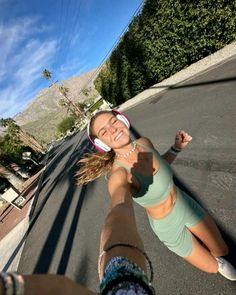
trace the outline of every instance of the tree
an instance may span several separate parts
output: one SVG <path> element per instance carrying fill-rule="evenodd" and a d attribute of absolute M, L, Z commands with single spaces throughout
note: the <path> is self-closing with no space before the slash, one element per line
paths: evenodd
<path fill-rule="evenodd" d="M 57 126 L 57 128 L 59 132 L 64 134 L 65 133 L 73 127 L 75 123 L 75 118 L 71 116 L 69 117 L 68 117 L 62 120 Z"/>
<path fill-rule="evenodd" d="M 83 88 L 85 89 L 82 89 L 82 93 L 87 97 L 89 96 L 89 90 L 87 88 Z"/>
<path fill-rule="evenodd" d="M 3 142 L 4 144 L 4 138 L 1 138 L 0 141 L 0 175 L 8 180 L 12 185 L 18 189 L 20 189 L 21 186 L 23 182 L 23 180 L 19 177 L 12 171 L 8 168 L 9 164 L 8 162 L 9 158 L 7 158 L 6 151 L 5 153 Z"/>
<path fill-rule="evenodd" d="M 69 88 L 62 85 L 59 86 L 59 91 L 61 92 L 63 96 L 67 96 L 69 93 Z"/>
<path fill-rule="evenodd" d="M 29 148 L 34 152 L 42 152 L 42 148 L 34 138 L 27 133 L 21 130 L 21 129 L 15 122 L 11 117 L 6 119 L 0 119 L 0 125 L 7 128 L 4 137 L 0 137 L 0 153 L 1 169 L 2 173 L 4 172 L 5 177 L 11 182 L 13 186 L 17 187 L 22 184 L 22 180 L 16 175 L 20 175 L 25 178 L 29 175 L 22 169 L 22 165 L 24 165 L 24 162 L 22 158 L 22 154 L 25 148 Z"/>
<path fill-rule="evenodd" d="M 7 134 L 5 136 L 0 138 L 0 150 L 2 159 L 3 159 L 8 163 L 15 162 L 21 164 L 22 162 L 22 158 L 21 156 L 23 151 L 23 147 L 21 142 L 19 141 L 17 137 L 15 138 L 12 137 Z"/>
<path fill-rule="evenodd" d="M 51 80 L 52 76 L 51 72 L 49 70 L 45 69 L 44 69 L 42 73 L 43 77 L 47 80 Z"/>
<path fill-rule="evenodd" d="M 59 100 L 59 105 L 66 108 L 67 110 L 67 115 L 68 113 L 69 112 L 70 112 L 72 116 L 79 118 L 82 117 L 76 113 L 74 109 L 66 100 L 62 98 L 62 99 Z"/>
<path fill-rule="evenodd" d="M 67 101 L 64 100 L 66 99 L 61 98 L 63 99 L 60 99 L 58 103 L 59 105 L 60 106 L 68 108 L 67 109 L 67 113 L 72 110 L 70 108 Z"/>
<path fill-rule="evenodd" d="M 217 0 L 213 1 L 205 0 L 193 1 L 171 0 L 160 0 L 156 1 L 152 0 L 145 0 L 141 10 L 132 20 L 129 25 L 128 29 L 122 36 L 100 71 L 94 82 L 96 88 L 103 98 L 115 104 L 119 104 L 132 97 L 141 91 L 153 85 L 174 74 L 182 69 L 212 53 L 235 40 L 236 36 L 235 30 L 236 26 L 236 1 L 231 0 L 227 1 Z"/>
<path fill-rule="evenodd" d="M 85 117 L 85 113 L 81 111 L 81 109 L 70 99 L 68 95 L 69 93 L 69 88 L 65 87 L 66 86 L 60 85 L 58 86 L 57 82 L 53 82 L 52 79 L 52 74 L 49 70 L 45 69 L 44 69 L 42 73 L 43 77 L 47 80 L 51 80 L 51 85 L 48 87 L 53 87 L 57 89 L 59 92 L 62 97 L 63 95 L 63 97 L 69 106 L 73 109 L 75 113 L 79 114 L 81 116 Z"/>
<path fill-rule="evenodd" d="M 87 106 L 87 104 L 82 102 L 80 102 L 76 103 L 77 106 L 84 111 L 84 110 Z"/>
<path fill-rule="evenodd" d="M 14 187 L 18 189 L 18 190 L 22 188 L 21 187 L 23 183 L 23 179 L 22 179 L 19 177 L 13 172 L 8 169 L 5 165 L 3 165 L 5 164 L 0 162 L 0 175 L 7 179 L 12 185 Z"/>
<path fill-rule="evenodd" d="M 26 146 L 28 146 L 32 148 L 35 152 L 38 152 L 43 153 L 44 151 L 44 147 L 31 135 L 27 132 L 23 131 L 16 123 L 12 118 L 5 118 L 7 119 L 1 118 L 0 121 L 0 126 L 7 128 L 7 133 L 12 139 L 13 140 L 21 142 Z"/>

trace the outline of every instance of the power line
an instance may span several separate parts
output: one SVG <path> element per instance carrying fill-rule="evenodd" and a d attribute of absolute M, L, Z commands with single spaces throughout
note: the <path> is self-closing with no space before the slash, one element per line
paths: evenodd
<path fill-rule="evenodd" d="M 70 26 L 68 26 L 70 18 L 69 17 L 69 13 L 71 4 L 71 0 L 67 0 L 67 4 L 65 9 L 63 10 L 65 11 L 64 24 L 62 27 L 61 40 L 62 38 L 61 47 L 62 47 L 64 52 L 63 56 L 66 61 L 67 54 L 68 56 L 68 51 L 63 48 L 66 47 L 67 41 L 67 35 L 68 27 Z"/>
<path fill-rule="evenodd" d="M 75 1 L 75 8 L 73 4 L 73 6 L 72 13 L 70 17 L 71 21 L 69 31 L 67 34 L 68 38 L 67 36 L 68 43 L 67 41 L 66 51 L 68 47 L 71 47 L 71 43 L 73 39 L 73 38 L 78 32 L 78 28 L 80 23 L 79 20 L 80 13 L 81 11 L 82 1 L 76 0 Z M 71 29 L 73 28 L 74 30 Z"/>
<path fill-rule="evenodd" d="M 59 37 L 58 35 L 59 40 L 62 39 L 62 44 L 68 44 L 66 45 L 65 46 L 66 50 L 63 50 L 67 52 L 65 56 L 63 57 L 67 56 L 69 50 L 71 39 L 73 35 L 77 30 L 78 28 L 78 17 L 80 13 L 81 3 L 81 2 L 77 0 L 76 2 L 77 4 L 76 9 L 72 10 L 75 11 L 75 12 L 73 16 L 71 15 L 71 11 L 69 8 L 70 4 L 70 0 L 69 1 L 65 10 L 65 7 L 64 2 L 65 1 L 61 0 L 60 21 Z M 119 43 L 120 40 L 124 34 L 127 30 L 130 24 L 135 16 L 138 15 L 142 8 L 143 4 L 145 0 L 142 0 L 142 1 L 137 8 L 124 28 L 121 32 L 120 34 L 113 44 L 111 48 L 107 53 L 96 70 L 97 71 L 93 72 L 91 76 L 85 83 L 81 88 L 77 95 L 78 97 L 82 92 L 93 80 L 98 74 L 100 71 L 102 67 L 111 54 L 114 49 L 116 48 Z M 70 29 L 67 38 L 62 36 L 64 35 L 67 30 L 66 26 L 68 26 L 68 19 L 72 19 L 72 24 L 70 24 Z M 58 59 L 58 55 L 56 61 L 57 64 Z M 74 28 L 74 30 L 71 29 Z"/>
<path fill-rule="evenodd" d="M 91 76 L 88 81 L 87 81 L 85 85 L 83 85 L 83 86 L 78 94 L 79 95 L 89 84 L 96 76 L 100 71 L 102 67 L 105 62 L 109 57 L 113 50 L 115 49 L 119 42 L 121 38 L 124 34 L 128 28 L 134 17 L 141 11 L 143 4 L 145 0 L 143 0 L 139 5 L 137 9 L 135 11 L 131 17 L 129 21 L 125 27 L 122 31 L 121 33 L 112 46 L 112 48 L 111 48 L 103 59 L 97 70 Z"/>
<path fill-rule="evenodd" d="M 79 21 L 78 21 L 81 11 L 82 0 L 68 0 L 66 7 L 65 7 L 64 3 L 65 4 L 63 0 L 61 0 L 60 14 L 59 23 L 59 27 L 57 37 L 57 39 L 59 43 L 59 48 L 57 56 L 56 56 L 54 64 L 57 65 L 58 62 L 61 49 L 63 49 L 63 57 L 65 63 L 66 61 L 73 38 L 76 35 L 78 28 Z"/>
<path fill-rule="evenodd" d="M 58 29 L 56 40 L 58 40 L 58 52 L 55 59 L 54 64 L 56 65 L 58 61 L 59 57 L 60 50 L 61 44 L 59 43 L 61 43 L 63 28 L 64 23 L 65 23 L 64 19 L 65 19 L 64 15 L 65 9 L 64 0 L 61 0 L 60 5 L 61 3 L 60 7 L 59 12 L 60 10 L 59 14 Z"/>

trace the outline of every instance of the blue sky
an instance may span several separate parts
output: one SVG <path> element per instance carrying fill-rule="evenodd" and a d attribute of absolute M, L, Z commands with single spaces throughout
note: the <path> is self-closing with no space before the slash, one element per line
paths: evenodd
<path fill-rule="evenodd" d="M 43 79 L 41 75 L 42 70 L 46 68 L 53 72 L 54 79 L 61 81 L 66 78 L 89 70 L 100 65 L 100 64 L 129 21 L 136 10 L 143 1 L 141 0 L 0 0 L 1 13 L 0 14 L 0 118 L 12 117 L 23 109 L 28 102 L 36 95 L 39 90 L 48 86 L 48 82 Z"/>

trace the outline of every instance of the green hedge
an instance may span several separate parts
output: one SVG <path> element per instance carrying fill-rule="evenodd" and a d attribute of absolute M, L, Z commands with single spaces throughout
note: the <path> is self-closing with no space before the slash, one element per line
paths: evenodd
<path fill-rule="evenodd" d="M 113 51 L 110 57 L 106 62 L 95 81 L 95 87 L 102 96 L 105 99 L 116 105 L 124 102 L 138 93 L 154 84 L 159 82 L 195 62 L 216 51 L 236 39 L 236 0 L 201 0 L 197 1 L 193 0 L 189 1 L 177 0 L 146 0 L 142 10 L 133 20 L 117 46 Z"/>

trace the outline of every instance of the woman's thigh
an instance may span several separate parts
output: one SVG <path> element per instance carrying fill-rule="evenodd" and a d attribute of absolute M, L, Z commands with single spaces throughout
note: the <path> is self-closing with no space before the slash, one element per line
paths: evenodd
<path fill-rule="evenodd" d="M 222 256 L 227 254 L 228 252 L 228 248 L 222 237 L 220 232 L 212 217 L 207 213 L 206 212 L 204 217 L 200 222 L 193 226 L 189 227 L 188 227 L 190 231 L 202 241 L 207 247 L 212 254 L 212 255 L 217 256 Z"/>
<path fill-rule="evenodd" d="M 216 260 L 206 248 L 200 244 L 198 240 L 192 235 L 192 249 L 191 254 L 185 257 L 183 257 L 185 260 L 199 269 L 206 272 L 211 273 L 216 273 L 218 269 L 218 265 Z"/>

